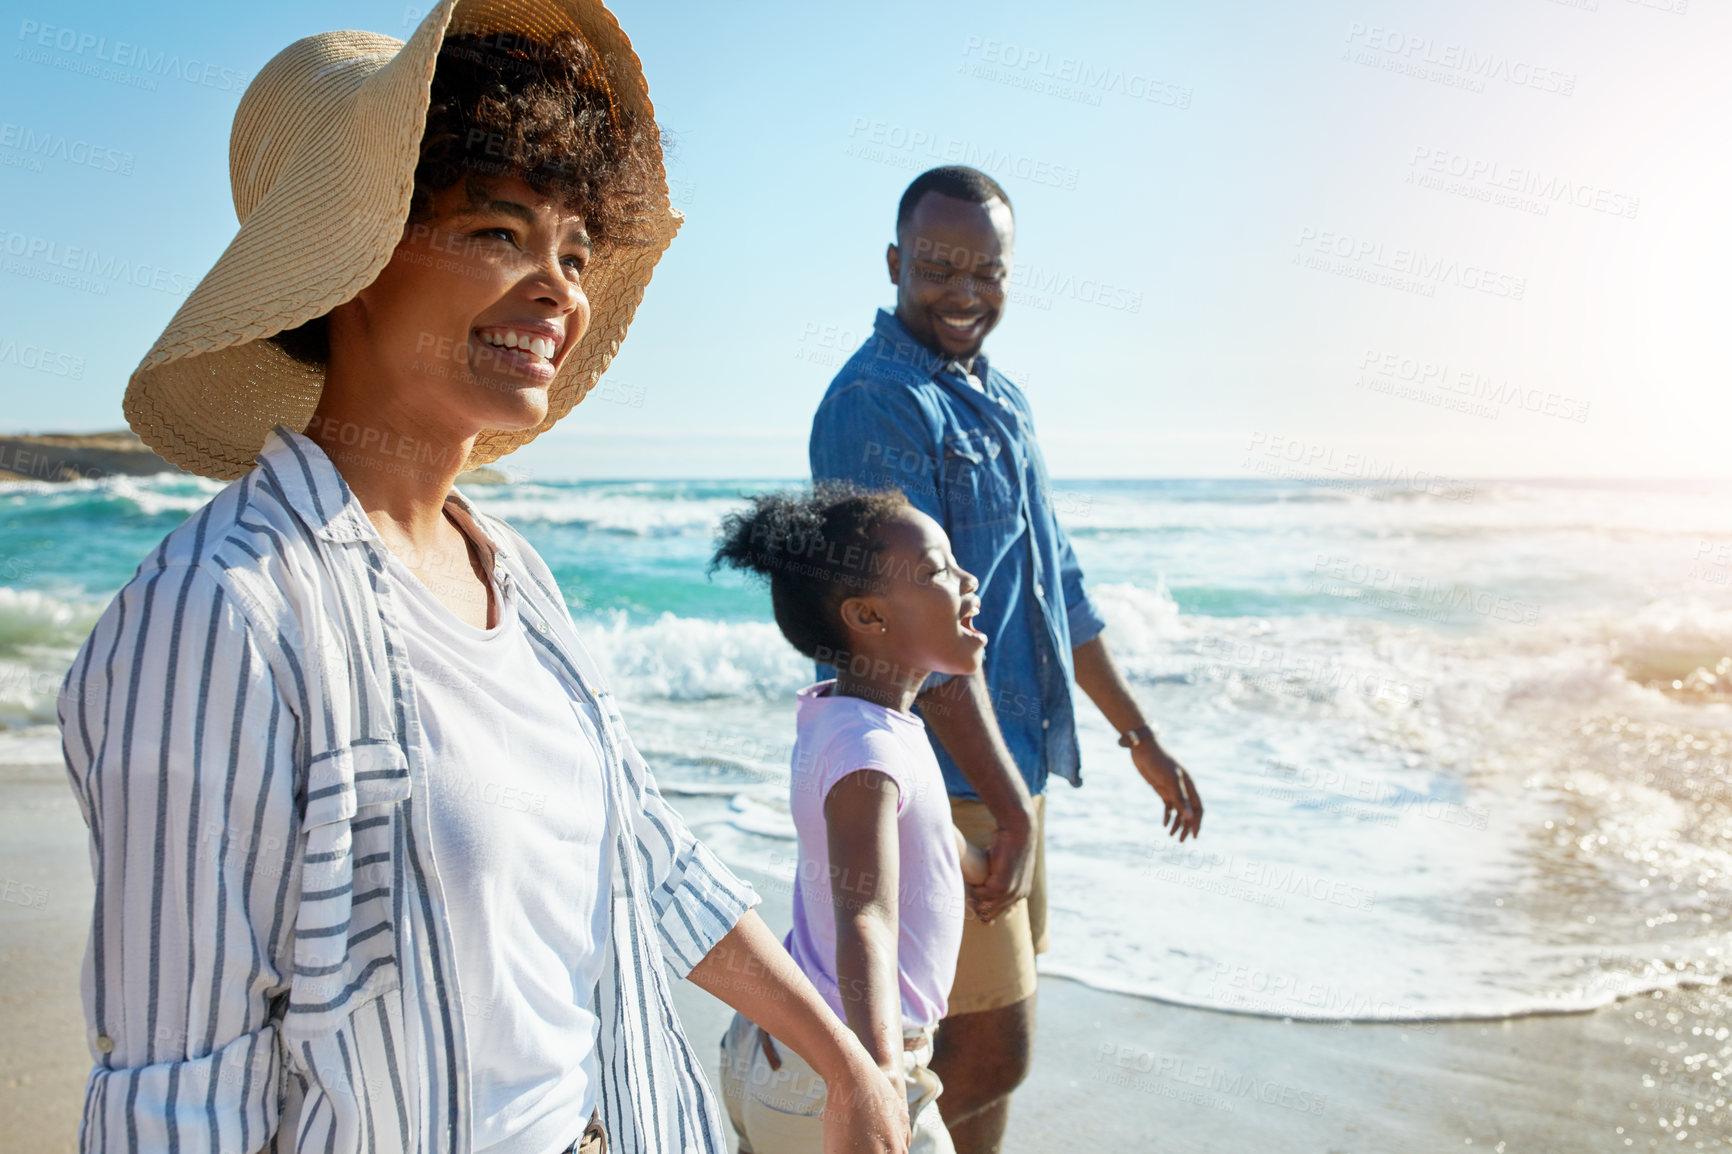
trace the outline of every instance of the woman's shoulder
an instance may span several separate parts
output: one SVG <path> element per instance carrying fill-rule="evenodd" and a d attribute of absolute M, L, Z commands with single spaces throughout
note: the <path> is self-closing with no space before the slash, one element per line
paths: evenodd
<path fill-rule="evenodd" d="M 170 591 L 180 617 L 206 603 L 228 603 L 264 645 L 272 645 L 284 632 L 284 622 L 291 617 L 296 585 L 319 567 L 310 563 L 315 546 L 257 467 L 216 494 L 153 547 L 111 601 L 109 614 L 120 612 L 123 605 L 157 603 Z M 140 629 L 149 625 L 147 618 L 135 622 Z"/>

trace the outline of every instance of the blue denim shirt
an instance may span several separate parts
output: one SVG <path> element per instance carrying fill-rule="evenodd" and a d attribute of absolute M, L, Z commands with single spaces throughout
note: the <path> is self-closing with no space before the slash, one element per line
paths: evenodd
<path fill-rule="evenodd" d="M 1080 758 L 1070 686 L 1073 674 L 1072 648 L 1095 638 L 1105 624 L 1084 588 L 1083 576 L 1068 537 L 1055 519 L 1043 455 L 1036 441 L 1031 410 L 1021 391 L 979 355 L 973 365 L 984 391 L 972 387 L 958 363 L 945 361 L 915 340 L 892 313 L 879 310 L 870 336 L 833 379 L 815 415 L 808 453 L 814 480 L 844 479 L 875 487 L 893 485 L 946 529 L 959 563 L 979 579 L 982 606 L 974 624 L 988 635 L 984 672 L 1005 741 L 1032 794 L 1041 792 L 1052 773 L 1080 786 Z M 951 796 L 977 797 L 937 739 L 932 741 Z M 927 687 L 950 680 L 933 673 Z"/>

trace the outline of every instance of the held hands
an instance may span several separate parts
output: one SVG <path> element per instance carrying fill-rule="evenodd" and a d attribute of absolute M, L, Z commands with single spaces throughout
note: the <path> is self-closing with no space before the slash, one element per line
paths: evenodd
<path fill-rule="evenodd" d="M 1163 827 L 1170 835 L 1177 835 L 1180 841 L 1199 835 L 1203 809 L 1200 793 L 1186 770 L 1153 740 L 1142 740 L 1130 748 L 1135 768 L 1160 796 L 1164 804 Z"/>
<path fill-rule="evenodd" d="M 1012 826 L 999 826 L 987 847 L 988 875 L 984 884 L 966 886 L 970 906 L 983 922 L 990 923 L 1030 892 L 1033 883 L 1034 857 L 1031 844 L 1032 820 L 1026 818 Z"/>

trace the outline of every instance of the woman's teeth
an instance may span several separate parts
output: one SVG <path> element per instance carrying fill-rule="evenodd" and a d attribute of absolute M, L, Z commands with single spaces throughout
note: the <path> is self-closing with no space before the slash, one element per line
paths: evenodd
<path fill-rule="evenodd" d="M 484 332 L 479 334 L 484 343 L 497 347 L 520 349 L 550 362 L 556 349 L 554 342 L 549 338 L 507 331 L 508 332 Z"/>

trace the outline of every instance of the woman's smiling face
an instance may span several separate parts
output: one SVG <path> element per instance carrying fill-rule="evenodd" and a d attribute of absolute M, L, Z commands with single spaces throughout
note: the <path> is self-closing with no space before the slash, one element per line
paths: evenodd
<path fill-rule="evenodd" d="M 513 176 L 484 182 L 473 201 L 462 182 L 431 195 L 431 214 L 409 224 L 389 263 L 369 287 L 331 313 L 331 356 L 353 379 L 366 380 L 370 402 L 415 415 L 417 421 L 461 438 L 484 429 L 519 430 L 533 428 L 547 417 L 549 384 L 590 323 L 590 309 L 581 278 L 592 253 L 582 219 Z"/>

